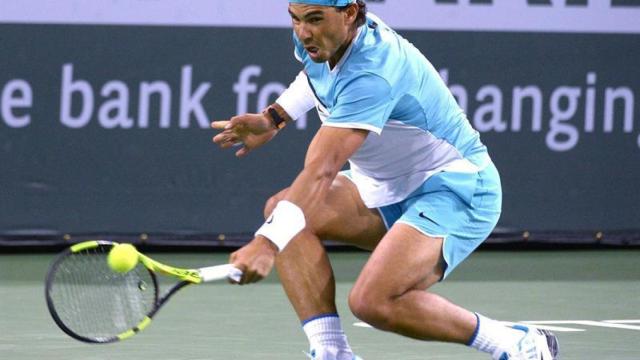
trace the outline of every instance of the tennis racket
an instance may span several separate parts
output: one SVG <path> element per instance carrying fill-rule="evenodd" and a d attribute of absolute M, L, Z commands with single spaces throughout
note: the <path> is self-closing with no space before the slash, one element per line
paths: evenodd
<path fill-rule="evenodd" d="M 107 241 L 86 241 L 72 246 L 63 252 L 53 261 L 46 276 L 45 293 L 48 308 L 55 322 L 66 334 L 80 341 L 91 343 L 111 343 L 129 338 L 147 327 L 161 307 L 179 290 L 188 285 L 212 281 L 228 279 L 239 281 L 243 273 L 229 264 L 193 269 L 182 269 L 163 264 L 139 253 L 139 261 L 135 268 L 126 273 L 116 273 L 107 265 L 107 257 L 111 248 L 118 243 Z M 173 277 L 180 280 L 164 293 L 160 293 L 157 274 Z"/>

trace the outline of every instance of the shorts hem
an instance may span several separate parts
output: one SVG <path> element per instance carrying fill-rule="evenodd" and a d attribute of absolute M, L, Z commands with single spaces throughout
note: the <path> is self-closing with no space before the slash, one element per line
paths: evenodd
<path fill-rule="evenodd" d="M 415 229 L 421 233 L 429 237 L 436 238 L 443 238 L 443 241 L 445 241 L 448 235 L 442 234 L 440 235 L 429 233 L 423 229 L 422 229 L 416 225 L 411 223 L 404 220 L 398 220 L 394 223 L 402 223 L 407 225 Z"/>

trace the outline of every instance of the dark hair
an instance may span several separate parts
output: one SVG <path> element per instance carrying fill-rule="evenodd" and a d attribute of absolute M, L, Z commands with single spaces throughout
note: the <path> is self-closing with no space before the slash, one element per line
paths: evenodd
<path fill-rule="evenodd" d="M 355 2 L 359 7 L 359 9 L 355 23 L 356 27 L 360 27 L 362 25 L 366 23 L 367 6 L 364 0 L 356 0 L 356 2 Z M 349 4 L 351 5 L 341 6 L 343 7 L 337 7 L 337 10 L 340 12 L 344 11 L 353 4 Z"/>

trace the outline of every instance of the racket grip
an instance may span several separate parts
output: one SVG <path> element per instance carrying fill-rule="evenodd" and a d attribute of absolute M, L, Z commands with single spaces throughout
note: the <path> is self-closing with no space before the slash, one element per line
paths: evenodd
<path fill-rule="evenodd" d="M 203 282 L 216 281 L 221 280 L 230 279 L 234 281 L 239 282 L 243 274 L 241 270 L 238 269 L 231 264 L 223 264 L 225 265 L 220 265 L 202 268 L 199 269 L 200 276 L 202 277 Z"/>

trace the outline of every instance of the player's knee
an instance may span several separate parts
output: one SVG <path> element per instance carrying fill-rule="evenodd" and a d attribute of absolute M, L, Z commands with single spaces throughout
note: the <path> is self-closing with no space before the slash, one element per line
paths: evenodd
<path fill-rule="evenodd" d="M 384 296 L 380 294 L 376 294 L 375 291 L 368 291 L 361 287 L 354 287 L 349 295 L 348 301 L 350 309 L 354 315 L 359 319 L 376 328 L 388 331 L 393 330 L 394 326 L 394 317 L 392 313 L 392 298 Z"/>
<path fill-rule="evenodd" d="M 274 195 L 267 200 L 264 207 L 263 215 L 265 219 L 266 220 L 270 215 L 272 213 L 278 202 L 284 198 L 286 193 L 287 189 L 285 189 Z"/>
<path fill-rule="evenodd" d="M 361 293 L 354 288 L 349 294 L 348 299 L 348 304 L 351 311 L 357 318 L 364 321 L 363 317 L 366 317 L 368 299 L 365 298 Z"/>
<path fill-rule="evenodd" d="M 266 202 L 264 207 L 263 214 L 264 218 L 267 219 L 270 215 L 274 209 L 278 201 L 277 196 L 271 196 Z"/>

